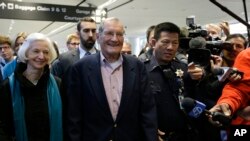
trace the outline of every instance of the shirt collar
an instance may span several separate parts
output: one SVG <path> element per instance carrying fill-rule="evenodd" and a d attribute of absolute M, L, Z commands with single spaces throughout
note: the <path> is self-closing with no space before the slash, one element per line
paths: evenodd
<path fill-rule="evenodd" d="M 81 45 L 78 47 L 80 54 L 80 58 L 84 57 L 87 51 L 82 48 Z M 95 54 L 96 52 L 95 46 L 88 51 L 89 52 L 92 54 Z"/>
<path fill-rule="evenodd" d="M 157 68 L 161 68 L 161 66 L 158 62 L 155 56 L 156 55 L 152 55 L 150 61 L 149 69 L 150 67 L 149 71 L 152 71 Z M 173 58 L 173 60 L 166 64 L 164 65 L 171 65 L 172 63 L 171 62 L 175 60 Z"/>
<path fill-rule="evenodd" d="M 107 65 L 113 69 L 113 70 L 117 68 L 122 65 L 123 61 L 123 57 L 120 53 L 120 58 L 119 56 L 118 60 L 114 61 L 116 62 L 109 63 L 104 56 L 102 52 L 100 52 L 101 65 Z"/>
<path fill-rule="evenodd" d="M 150 63 L 149 66 L 150 69 L 149 70 L 150 72 L 159 67 L 160 67 L 154 55 L 152 55 L 149 63 Z"/>

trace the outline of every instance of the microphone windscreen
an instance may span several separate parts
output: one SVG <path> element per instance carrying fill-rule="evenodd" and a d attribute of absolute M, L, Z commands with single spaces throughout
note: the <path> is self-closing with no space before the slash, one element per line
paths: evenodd
<path fill-rule="evenodd" d="M 206 40 L 202 37 L 198 37 L 191 39 L 189 42 L 189 47 L 192 48 L 197 48 L 195 49 L 201 48 L 205 48 L 206 44 Z"/>
<path fill-rule="evenodd" d="M 189 116 L 194 118 L 198 118 L 205 110 L 206 106 L 204 103 L 194 100 L 190 98 L 184 98 L 182 101 L 182 106 L 184 109 L 186 113 L 188 113 Z"/>
<path fill-rule="evenodd" d="M 191 98 L 187 97 L 183 99 L 181 103 L 182 106 L 187 113 L 189 113 L 191 110 L 192 112 L 192 110 L 195 106 L 196 105 L 196 101 Z"/>

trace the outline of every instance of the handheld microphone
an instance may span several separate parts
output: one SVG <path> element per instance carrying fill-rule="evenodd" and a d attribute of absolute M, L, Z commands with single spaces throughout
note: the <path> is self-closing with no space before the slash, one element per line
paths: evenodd
<path fill-rule="evenodd" d="M 229 125 L 231 121 L 231 118 L 227 116 L 226 117 L 223 113 L 217 112 L 211 113 L 210 111 L 206 110 L 206 105 L 203 103 L 198 101 L 191 98 L 189 98 L 187 97 L 182 100 L 181 104 L 185 112 L 191 117 L 196 118 L 200 117 L 201 114 L 204 113 L 208 115 L 210 115 L 212 116 L 212 120 L 217 121 L 218 121 L 223 125 Z"/>

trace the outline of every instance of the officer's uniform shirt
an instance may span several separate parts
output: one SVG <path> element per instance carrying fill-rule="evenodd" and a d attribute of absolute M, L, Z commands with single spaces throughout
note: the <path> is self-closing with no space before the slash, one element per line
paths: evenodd
<path fill-rule="evenodd" d="M 153 55 L 150 60 L 145 60 L 144 63 L 149 74 L 149 77 L 150 85 L 154 95 L 155 95 L 155 99 L 157 104 L 158 124 L 160 130 L 166 132 L 166 134 L 170 133 L 171 132 L 184 132 L 187 130 L 187 126 L 186 117 L 185 117 L 183 112 L 180 108 L 179 102 L 178 98 L 180 85 L 179 86 L 178 79 L 179 79 L 176 75 L 177 70 L 185 72 L 184 73 L 184 77 L 188 76 L 187 75 L 187 65 L 181 62 L 176 59 L 173 59 L 170 63 L 166 64 L 168 65 L 160 66 Z"/>

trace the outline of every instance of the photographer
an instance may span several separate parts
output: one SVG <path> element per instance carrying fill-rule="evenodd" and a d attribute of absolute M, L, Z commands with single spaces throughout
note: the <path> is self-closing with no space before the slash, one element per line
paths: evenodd
<path fill-rule="evenodd" d="M 193 98 L 206 104 L 208 109 L 212 108 L 221 95 L 223 87 L 230 81 L 236 81 L 242 78 L 238 73 L 232 73 L 227 77 L 225 81 L 219 81 L 217 75 L 219 74 L 214 70 L 223 69 L 220 67 L 231 67 L 236 57 L 240 51 L 244 50 L 246 43 L 245 38 L 240 34 L 235 34 L 227 36 L 229 37 L 226 40 L 232 45 L 228 46 L 220 46 L 223 48 L 221 52 L 222 56 L 212 55 L 210 53 L 206 48 L 208 45 L 206 44 L 204 45 L 205 40 L 200 37 L 195 38 L 190 41 L 190 48 L 196 48 L 197 50 L 195 53 L 189 52 L 189 62 L 194 60 L 198 64 L 203 66 L 204 70 L 206 70 L 206 74 L 200 82 L 195 89 L 193 93 L 194 93 Z M 207 120 L 207 116 L 202 119 L 201 117 L 200 121 L 197 121 L 197 127 L 199 127 L 203 134 L 202 136 L 206 137 L 210 140 L 216 141 L 216 140 L 220 141 L 220 129 L 213 127 Z M 209 62 L 209 55 L 210 57 L 211 60 Z M 236 69 L 232 69 L 236 72 Z M 208 63 L 211 62 L 211 64 Z"/>
<path fill-rule="evenodd" d="M 222 48 L 221 55 L 222 56 L 212 55 L 211 56 L 210 64 L 207 64 L 208 61 L 204 61 L 200 63 L 206 64 L 205 71 L 206 69 L 206 75 L 199 84 L 197 88 L 196 98 L 204 102 L 211 108 L 215 103 L 221 94 L 223 86 L 229 81 L 236 81 L 240 79 L 240 75 L 236 74 L 238 73 L 233 73 L 230 75 L 228 77 L 225 81 L 218 81 L 216 69 L 223 69 L 220 67 L 232 67 L 235 59 L 238 54 L 246 48 L 247 42 L 245 38 L 240 34 L 232 34 L 227 37 L 226 41 L 227 41 L 232 45 L 228 46 L 228 45 Z M 195 56 L 197 56 L 202 53 L 197 52 L 196 55 L 191 55 L 190 53 L 190 57 Z M 205 94 L 201 95 L 199 93 L 203 91 L 206 90 Z M 204 58 L 204 56 L 209 56 L 205 54 L 202 54 L 201 57 Z M 194 60 L 202 61 L 202 59 L 198 58 Z M 233 68 L 234 72 L 236 72 L 237 68 Z"/>
<path fill-rule="evenodd" d="M 238 54 L 234 64 L 234 67 L 238 68 L 239 70 L 244 72 L 243 78 L 240 80 L 235 82 L 231 82 L 227 83 L 223 90 L 222 94 L 217 103 L 214 107 L 210 109 L 210 112 L 221 112 L 230 117 L 234 116 L 238 110 L 242 109 L 244 110 L 238 113 L 243 117 L 248 115 L 245 114 L 244 116 L 243 112 L 249 112 L 249 109 L 244 108 L 249 105 L 250 99 L 250 94 L 249 96 L 250 91 L 249 86 L 250 74 L 248 70 L 249 70 L 250 64 L 250 57 L 249 59 L 250 53 L 250 49 L 247 49 Z M 231 122 L 232 127 L 236 125 L 250 125 L 250 121 L 245 120 L 238 116 L 236 116 L 238 117 Z M 229 133 L 229 139 L 234 136 L 232 132 L 231 135 Z M 219 125 L 218 122 L 213 122 L 214 124 Z"/>
<path fill-rule="evenodd" d="M 229 35 L 226 39 L 226 41 L 228 41 L 232 44 L 231 48 L 230 46 L 226 48 L 223 49 L 221 53 L 222 59 L 223 59 L 222 61 L 222 65 L 220 66 L 225 66 L 232 67 L 235 59 L 238 54 L 246 48 L 247 44 L 247 42 L 245 38 L 242 34 L 231 34 L 233 35 Z"/>

